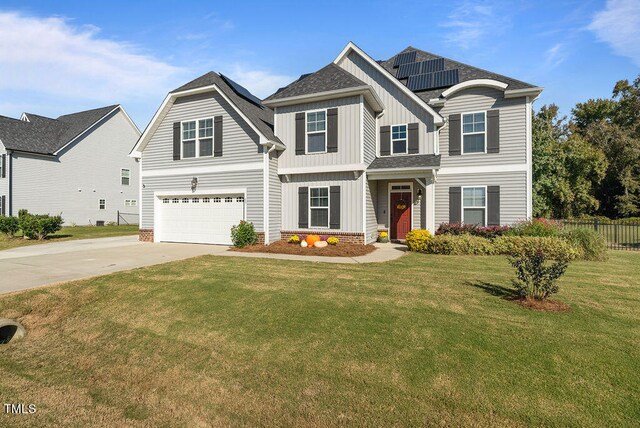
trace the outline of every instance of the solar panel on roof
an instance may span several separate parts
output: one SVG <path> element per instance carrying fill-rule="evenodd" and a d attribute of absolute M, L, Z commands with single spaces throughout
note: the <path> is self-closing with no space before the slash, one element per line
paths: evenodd
<path fill-rule="evenodd" d="M 424 73 L 435 72 L 444 70 L 444 58 L 437 58 L 432 60 L 422 61 L 421 64 L 421 71 L 419 72 Z"/>
<path fill-rule="evenodd" d="M 411 51 L 397 55 L 394 62 L 393 67 L 396 68 L 403 64 L 411 63 L 415 62 L 417 52 L 415 51 Z"/>
<path fill-rule="evenodd" d="M 252 94 L 245 88 L 224 75 L 220 74 L 220 75 L 231 88 L 240 96 L 253 103 L 262 108 L 262 104 L 261 100 Z"/>
<path fill-rule="evenodd" d="M 413 75 L 429 73 L 444 70 L 444 58 L 437 58 L 435 59 L 418 62 L 404 64 L 400 65 L 396 74 L 396 78 L 401 79 L 407 78 L 408 76 Z"/>
<path fill-rule="evenodd" d="M 459 76 L 458 69 L 453 69 L 451 70 L 446 70 L 429 73 L 425 73 L 416 75 L 412 75 L 408 77 L 407 86 L 411 91 L 419 91 L 455 85 L 455 84 L 459 83 Z"/>
<path fill-rule="evenodd" d="M 432 86 L 433 73 L 426 73 L 424 74 L 412 75 L 408 77 L 407 86 L 411 91 L 417 91 L 427 89 Z"/>
<path fill-rule="evenodd" d="M 440 71 L 433 73 L 433 78 L 432 87 L 435 88 L 450 86 L 454 85 L 459 83 L 459 76 L 458 69 L 453 69 L 447 70 Z"/>

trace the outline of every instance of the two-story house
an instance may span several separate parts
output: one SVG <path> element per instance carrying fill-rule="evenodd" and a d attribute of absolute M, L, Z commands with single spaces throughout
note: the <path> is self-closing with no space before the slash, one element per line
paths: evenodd
<path fill-rule="evenodd" d="M 0 116 L 0 215 L 17 216 L 20 210 L 25 209 L 34 214 L 61 215 L 66 225 L 94 225 L 98 222 L 117 222 L 119 211 L 126 222 L 138 222 L 139 168 L 136 160 L 128 155 L 140 136 L 140 132 L 120 104 L 106 107 L 68 114 L 55 119 L 24 112 L 19 120 Z"/>
<path fill-rule="evenodd" d="M 508 224 L 531 217 L 531 103 L 541 93 L 541 88 L 409 47 L 386 61 L 376 61 L 351 42 L 332 63 L 313 73 L 304 75 L 262 102 L 226 77 L 211 72 L 170 93 L 137 144 L 132 156 L 142 157 L 142 218 L 141 239 L 159 241 L 230 243 L 230 226 L 243 219 L 253 222 L 265 243 L 299 234 L 337 235 L 344 241 L 367 243 L 375 241 L 380 231 L 388 230 L 392 239 L 403 239 L 409 230 L 419 228 L 434 230 L 442 222 L 490 225 Z"/>

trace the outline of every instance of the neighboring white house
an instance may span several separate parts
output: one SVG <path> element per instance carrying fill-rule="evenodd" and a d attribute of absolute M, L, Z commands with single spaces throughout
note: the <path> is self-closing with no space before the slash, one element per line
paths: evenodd
<path fill-rule="evenodd" d="M 24 112 L 19 120 L 0 116 L 0 214 L 17 216 L 20 209 L 25 209 L 34 214 L 62 215 L 65 225 L 90 225 L 99 222 L 118 222 L 118 211 L 126 222 L 138 223 L 139 185 L 139 162 L 128 155 L 141 133 L 119 104 L 105 107 L 61 116 L 54 119 Z"/>
<path fill-rule="evenodd" d="M 229 244 L 231 226 L 243 219 L 253 222 L 262 242 L 268 243 L 297 234 L 334 235 L 347 242 L 374 243 L 380 231 L 388 231 L 392 239 L 403 239 L 408 230 L 422 228 L 433 232 L 440 223 L 508 224 L 531 217 L 532 185 L 531 106 L 542 88 L 410 47 L 387 60 L 377 61 L 350 42 L 331 64 L 304 76 L 262 101 L 225 76 L 210 72 L 169 93 L 131 154 L 141 159 L 142 195 L 141 240 Z"/>

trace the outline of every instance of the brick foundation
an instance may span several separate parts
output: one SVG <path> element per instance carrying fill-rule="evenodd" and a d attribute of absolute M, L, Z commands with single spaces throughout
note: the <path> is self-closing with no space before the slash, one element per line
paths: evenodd
<path fill-rule="evenodd" d="M 281 231 L 281 240 L 288 240 L 291 236 L 296 235 L 300 236 L 305 235 L 313 234 L 322 236 L 323 235 L 330 237 L 336 237 L 342 242 L 347 243 L 360 244 L 365 245 L 365 238 L 364 233 L 340 232 L 332 232 L 324 230 L 319 231 Z"/>
<path fill-rule="evenodd" d="M 154 242 L 154 230 L 152 229 L 140 229 L 139 232 L 139 241 L 146 242 Z"/>
<path fill-rule="evenodd" d="M 256 232 L 258 239 L 257 244 L 260 245 L 264 245 L 265 241 L 265 233 L 263 232 Z"/>

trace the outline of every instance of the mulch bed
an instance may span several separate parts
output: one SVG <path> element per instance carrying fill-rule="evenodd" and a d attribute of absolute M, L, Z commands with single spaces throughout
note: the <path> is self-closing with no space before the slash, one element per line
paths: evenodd
<path fill-rule="evenodd" d="M 334 246 L 330 245 L 323 248 L 310 247 L 312 248 L 304 248 L 297 244 L 290 244 L 285 241 L 277 241 L 269 245 L 255 245 L 243 248 L 231 248 L 230 251 L 257 253 L 264 253 L 285 254 L 309 256 L 346 257 L 354 257 L 366 255 L 376 250 L 376 247 L 372 245 L 366 245 L 346 243 L 340 243 Z"/>
<path fill-rule="evenodd" d="M 538 300 L 529 298 L 521 298 L 514 298 L 510 299 L 515 303 L 526 308 L 539 311 L 548 312 L 570 312 L 572 307 L 560 301 L 552 300 L 547 299 L 543 301 Z"/>

